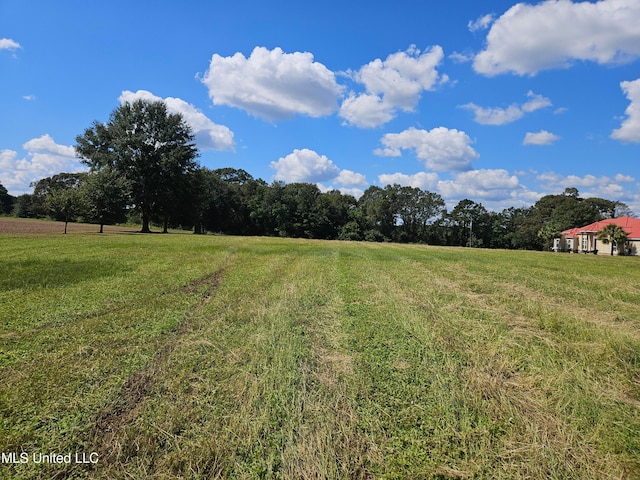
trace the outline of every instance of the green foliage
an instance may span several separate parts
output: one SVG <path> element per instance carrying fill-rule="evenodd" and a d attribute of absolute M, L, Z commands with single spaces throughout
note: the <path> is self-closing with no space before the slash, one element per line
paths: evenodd
<path fill-rule="evenodd" d="M 612 256 L 614 253 L 614 246 L 620 251 L 627 241 L 628 237 L 623 227 L 614 224 L 610 224 L 605 226 L 602 230 L 598 232 L 597 238 L 605 244 L 611 244 L 611 248 L 610 253 Z"/>
<path fill-rule="evenodd" d="M 193 229 L 194 233 L 212 232 L 229 234 L 430 244 L 437 245 L 536 250 L 548 250 L 553 239 L 566 229 L 584 225 L 621 213 L 629 214 L 628 207 L 620 202 L 597 198 L 580 198 L 577 188 L 568 188 L 561 195 L 545 195 L 529 208 L 508 208 L 500 212 L 489 212 L 483 204 L 469 199 L 460 200 L 449 213 L 440 194 L 418 188 L 398 185 L 370 186 L 358 200 L 337 190 L 322 192 L 314 184 L 274 182 L 270 185 L 241 169 L 227 168 L 212 170 L 194 165 L 193 157 L 197 152 L 191 143 L 181 144 L 192 137 L 177 116 L 162 120 L 164 108 L 160 105 L 136 104 L 123 106 L 114 112 L 108 125 L 97 123 L 78 138 L 78 152 L 93 169 L 85 190 L 89 196 L 87 218 L 98 223 L 119 221 L 124 216 L 141 221 L 146 232 L 150 220 L 163 226 L 165 232 L 169 228 Z M 56 177 L 39 181 L 32 198 L 16 199 L 16 213 L 25 216 L 42 216 L 50 212 L 43 201 Z M 134 119 L 151 123 L 149 129 L 161 136 L 166 123 L 169 132 L 177 132 L 176 156 L 167 152 L 161 141 L 143 140 L 149 132 L 126 127 Z"/>
<path fill-rule="evenodd" d="M 7 189 L 0 183 L 0 214 L 11 214 L 13 207 L 13 203 L 15 199 L 13 196 L 9 195 Z"/>
<path fill-rule="evenodd" d="M 83 214 L 87 211 L 88 205 L 85 193 L 85 183 L 87 179 L 87 173 L 61 173 L 56 175 L 39 180 L 34 186 L 34 193 L 31 198 L 30 214 L 36 212 L 36 216 L 40 216 L 47 215 L 56 220 L 65 221 L 64 233 L 67 233 L 67 225 L 69 221 L 75 221 L 78 216 Z"/>
<path fill-rule="evenodd" d="M 46 197 L 45 203 L 47 210 L 51 212 L 54 217 L 62 219 L 65 223 L 64 233 L 67 233 L 67 223 L 86 210 L 86 198 L 80 188 L 70 188 L 68 189 L 62 189 L 51 191 Z"/>
<path fill-rule="evenodd" d="M 86 215 L 87 219 L 100 225 L 100 233 L 102 233 L 104 224 L 111 224 L 124 221 L 126 218 L 126 209 L 129 198 L 129 185 L 128 180 L 110 167 L 105 167 L 90 173 L 87 177 L 84 187 L 87 203 L 87 210 Z"/>
<path fill-rule="evenodd" d="M 13 202 L 12 215 L 21 218 L 27 218 L 36 216 L 32 209 L 33 195 L 29 194 L 23 194 L 16 197 Z"/>
<path fill-rule="evenodd" d="M 161 101 L 153 102 L 138 100 L 132 103 L 125 103 L 113 111 L 107 124 L 96 122 L 81 135 L 77 137 L 76 151 L 86 164 L 94 171 L 110 168 L 123 178 L 129 188 L 129 197 L 142 216 L 142 232 L 148 232 L 151 217 L 156 216 L 163 220 L 165 232 L 170 218 L 179 212 L 181 203 L 188 200 L 181 195 L 187 187 L 187 179 L 196 166 L 195 162 L 198 152 L 193 142 L 194 137 L 189 126 L 179 114 L 169 114 L 165 103 Z"/>

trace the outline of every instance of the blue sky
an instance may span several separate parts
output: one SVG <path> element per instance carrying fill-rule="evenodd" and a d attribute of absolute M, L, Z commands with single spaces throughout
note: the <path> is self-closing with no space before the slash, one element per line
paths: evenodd
<path fill-rule="evenodd" d="M 107 2 L 1 0 L 0 5 L 0 182 L 14 195 L 31 192 L 30 182 L 59 172 L 83 170 L 74 153 L 75 138 L 96 120 L 104 122 L 120 103 L 138 98 L 162 99 L 192 125 L 201 152 L 200 163 L 208 168 L 237 167 L 265 180 L 304 181 L 318 184 L 323 190 L 335 188 L 358 197 L 368 186 L 401 183 L 440 193 L 450 208 L 466 197 L 495 210 L 532 204 L 542 196 L 576 186 L 583 196 L 598 196 L 627 203 L 635 213 L 640 214 L 640 0 L 602 0 L 598 2 L 547 1 L 518 4 L 508 1 L 453 0 L 448 2 L 400 1 L 339 2 L 247 1 L 225 2 L 142 2 L 114 0 Z"/>

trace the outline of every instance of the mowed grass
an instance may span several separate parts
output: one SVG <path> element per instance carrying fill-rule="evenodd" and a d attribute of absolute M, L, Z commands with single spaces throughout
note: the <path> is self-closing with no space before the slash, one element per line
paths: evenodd
<path fill-rule="evenodd" d="M 548 478 L 567 479 L 640 478 L 640 259 L 634 258 L 361 243 L 208 236 L 77 233 L 64 236 L 5 235 L 0 242 L 0 452 L 99 454 L 97 464 L 0 464 L 0 478 L 311 478 L 344 479 Z"/>

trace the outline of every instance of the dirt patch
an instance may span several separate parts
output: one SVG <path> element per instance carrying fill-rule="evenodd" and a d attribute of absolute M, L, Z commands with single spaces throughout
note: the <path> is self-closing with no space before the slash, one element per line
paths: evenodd
<path fill-rule="evenodd" d="M 0 234 L 64 234 L 64 222 L 60 222 L 47 220 L 16 218 L 10 217 L 0 217 Z M 98 233 L 100 226 L 95 224 L 75 223 L 67 223 L 67 233 Z M 104 225 L 104 233 L 137 232 L 136 228 L 120 226 Z"/>

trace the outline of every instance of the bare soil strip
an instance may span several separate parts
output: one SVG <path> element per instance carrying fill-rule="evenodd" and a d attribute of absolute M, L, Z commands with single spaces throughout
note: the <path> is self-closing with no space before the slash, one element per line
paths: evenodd
<path fill-rule="evenodd" d="M 0 234 L 64 234 L 64 222 L 51 221 L 47 220 L 30 219 L 7 217 L 0 217 Z M 67 233 L 98 233 L 100 225 L 70 222 L 67 226 Z M 122 226 L 104 225 L 104 233 L 132 233 L 138 230 L 135 228 Z"/>

